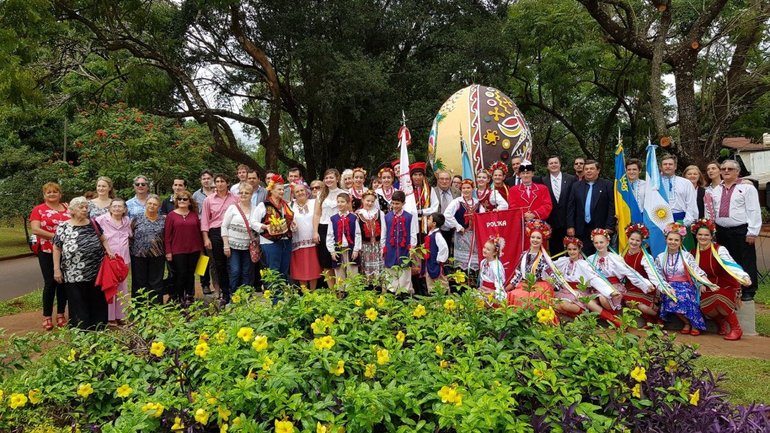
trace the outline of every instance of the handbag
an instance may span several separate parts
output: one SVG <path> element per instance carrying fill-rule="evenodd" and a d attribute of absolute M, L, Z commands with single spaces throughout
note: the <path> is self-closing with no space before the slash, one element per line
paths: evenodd
<path fill-rule="evenodd" d="M 236 207 L 243 219 L 250 239 L 249 246 L 250 260 L 251 258 L 252 263 L 259 263 L 261 256 L 261 249 L 260 245 L 259 240 L 254 237 L 247 218 L 241 208 L 237 203 Z"/>

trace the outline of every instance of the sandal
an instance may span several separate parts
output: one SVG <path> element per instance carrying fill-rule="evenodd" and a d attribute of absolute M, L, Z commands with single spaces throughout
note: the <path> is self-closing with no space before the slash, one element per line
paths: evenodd
<path fill-rule="evenodd" d="M 693 330 L 690 325 L 686 325 L 679 331 L 681 335 L 682 334 L 686 334 L 684 335 L 691 334 Z"/>
<path fill-rule="evenodd" d="M 53 329 L 53 325 L 52 318 L 50 317 L 44 317 L 43 324 L 43 326 L 44 330 L 49 331 L 50 331 Z"/>
<path fill-rule="evenodd" d="M 693 336 L 699 336 L 701 333 L 698 329 L 694 328 L 692 328 L 690 332 L 690 335 Z"/>
<path fill-rule="evenodd" d="M 57 315 L 57 319 L 56 321 L 57 327 L 66 327 L 67 325 L 67 320 L 64 314 L 59 314 Z"/>

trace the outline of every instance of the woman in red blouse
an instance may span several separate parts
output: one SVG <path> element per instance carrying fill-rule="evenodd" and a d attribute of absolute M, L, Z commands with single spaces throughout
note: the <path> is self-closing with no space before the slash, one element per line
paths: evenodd
<path fill-rule="evenodd" d="M 175 203 L 175 209 L 166 216 L 164 231 L 164 239 L 166 258 L 174 270 L 174 289 L 170 297 L 175 300 L 185 302 L 191 302 L 194 296 L 194 273 L 203 245 L 200 220 L 197 211 L 197 204 L 188 191 L 185 190 L 176 194 Z"/>
<path fill-rule="evenodd" d="M 52 316 L 54 297 L 57 301 L 57 326 L 62 327 L 66 326 L 67 322 L 64 314 L 67 302 L 64 285 L 54 281 L 53 248 L 51 241 L 59 224 L 70 219 L 66 204 L 61 203 L 62 194 L 60 184 L 53 182 L 48 182 L 42 188 L 44 202 L 34 208 L 31 213 L 30 218 L 31 232 L 37 237 L 38 247 L 38 259 L 44 281 L 43 296 L 43 326 L 45 330 L 53 329 Z"/>

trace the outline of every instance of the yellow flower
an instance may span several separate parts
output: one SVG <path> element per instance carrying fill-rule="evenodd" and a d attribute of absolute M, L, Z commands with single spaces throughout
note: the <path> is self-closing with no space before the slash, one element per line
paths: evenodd
<path fill-rule="evenodd" d="M 231 296 L 231 301 L 236 304 L 241 302 L 242 299 L 241 298 L 240 294 L 236 293 Z"/>
<path fill-rule="evenodd" d="M 171 428 L 172 431 L 180 431 L 184 430 L 185 426 L 180 417 L 175 417 L 174 422 L 174 423 Z"/>
<path fill-rule="evenodd" d="M 533 371 L 533 375 L 539 378 L 544 376 L 544 371 L 538 368 L 535 368 Z"/>
<path fill-rule="evenodd" d="M 466 275 L 464 272 L 457 270 L 454 274 L 454 281 L 461 284 L 466 282 Z"/>
<path fill-rule="evenodd" d="M 271 367 L 274 363 L 274 361 L 268 356 L 267 355 L 264 359 L 262 367 L 262 370 L 266 371 L 270 371 Z"/>
<path fill-rule="evenodd" d="M 700 390 L 698 389 L 693 393 L 689 394 L 689 403 L 694 406 L 697 406 L 699 402 L 700 396 Z"/>
<path fill-rule="evenodd" d="M 200 408 L 196 410 L 194 417 L 197 422 L 203 425 L 209 424 L 208 423 L 210 414 L 209 413 L 209 412 L 202 408 Z"/>
<path fill-rule="evenodd" d="M 370 308 L 366 310 L 365 314 L 367 318 L 371 321 L 375 321 L 378 315 L 377 311 L 373 308 Z"/>
<path fill-rule="evenodd" d="M 632 396 L 636 398 L 641 398 L 641 383 L 637 383 L 632 389 Z"/>
<path fill-rule="evenodd" d="M 335 322 L 335 318 L 333 316 L 326 314 L 325 314 L 322 319 L 324 323 L 328 326 L 330 326 Z"/>
<path fill-rule="evenodd" d="M 396 335 L 396 339 L 399 343 L 403 343 L 405 341 L 406 335 L 403 331 L 399 331 Z"/>
<path fill-rule="evenodd" d="M 249 380 L 254 380 L 257 378 L 257 374 L 255 372 L 251 371 L 249 371 L 246 376 L 246 379 Z"/>
<path fill-rule="evenodd" d="M 388 349 L 379 349 L 377 352 L 377 362 L 379 365 L 383 365 L 389 362 L 390 358 Z"/>
<path fill-rule="evenodd" d="M 280 420 L 275 420 L 275 432 L 278 433 L 294 433 L 294 428 L 293 423 L 287 420 L 279 421 Z"/>
<path fill-rule="evenodd" d="M 461 394 L 457 391 L 456 386 L 448 387 L 450 386 L 443 386 L 437 393 L 440 398 L 441 398 L 443 403 L 452 403 L 458 406 L 462 406 L 462 398 Z"/>
<path fill-rule="evenodd" d="M 265 350 L 268 346 L 268 338 L 264 335 L 258 335 L 254 340 L 252 343 L 252 346 L 254 350 L 259 351 Z"/>
<path fill-rule="evenodd" d="M 220 433 L 227 433 L 229 429 L 229 428 L 228 424 L 225 423 L 220 426 Z"/>
<path fill-rule="evenodd" d="M 439 356 L 443 356 L 444 351 L 442 345 L 436 345 L 435 348 L 435 353 Z"/>
<path fill-rule="evenodd" d="M 209 347 L 207 343 L 205 342 L 200 342 L 196 347 L 194 352 L 196 356 L 200 357 L 205 359 L 207 356 L 209 352 Z"/>
<path fill-rule="evenodd" d="M 665 370 L 666 372 L 671 373 L 676 372 L 678 369 L 678 365 L 676 361 L 670 360 L 669 360 L 666 365 Z"/>
<path fill-rule="evenodd" d="M 210 336 L 205 332 L 204 332 L 200 334 L 199 337 L 198 341 L 201 342 L 207 342 L 210 338 Z"/>
<path fill-rule="evenodd" d="M 337 376 L 341 376 L 344 372 L 344 364 L 345 364 L 344 360 L 339 360 L 337 363 L 336 367 L 334 367 L 330 368 L 329 372 Z"/>
<path fill-rule="evenodd" d="M 642 382 L 646 380 L 647 379 L 645 367 L 638 366 L 634 368 L 634 369 L 631 373 L 631 377 L 638 382 Z"/>
<path fill-rule="evenodd" d="M 207 392 L 206 394 L 207 400 L 206 400 L 209 405 L 215 405 L 217 402 L 217 398 L 215 397 L 211 394 Z"/>
<path fill-rule="evenodd" d="M 254 332 L 252 328 L 250 327 L 241 327 L 237 333 L 237 337 L 241 339 L 245 342 L 248 342 L 252 340 Z"/>
<path fill-rule="evenodd" d="M 166 349 L 166 348 L 165 344 L 161 341 L 154 341 L 151 345 L 150 353 L 155 356 L 158 357 L 162 357 Z"/>
<path fill-rule="evenodd" d="M 4 397 L 4 392 L 1 388 L 0 390 L 0 404 L 1 404 Z"/>
<path fill-rule="evenodd" d="M 328 326 L 321 318 L 317 318 L 311 325 L 311 328 L 314 334 L 323 334 Z"/>
<path fill-rule="evenodd" d="M 77 394 L 83 398 L 88 398 L 94 391 L 90 383 L 84 383 L 86 384 L 81 384 L 79 385 L 77 390 Z"/>
<path fill-rule="evenodd" d="M 449 311 L 453 311 L 456 307 L 456 304 L 454 300 L 452 299 L 446 299 L 443 305 L 445 310 Z"/>
<path fill-rule="evenodd" d="M 242 426 L 242 421 L 241 415 L 233 420 L 233 426 L 239 428 Z"/>
<path fill-rule="evenodd" d="M 220 329 L 215 336 L 215 341 L 221 344 L 223 344 L 226 340 L 226 333 L 224 329 Z"/>
<path fill-rule="evenodd" d="M 314 344 L 315 348 L 319 350 L 330 349 L 335 345 L 335 340 L 330 336 L 328 335 L 323 337 L 314 339 Z"/>
<path fill-rule="evenodd" d="M 150 402 L 143 405 L 142 410 L 144 412 L 150 416 L 157 418 L 161 416 L 165 408 L 162 404 Z"/>
<path fill-rule="evenodd" d="M 316 433 L 327 433 L 328 431 L 327 427 L 322 424 L 319 422 L 317 422 L 316 429 Z"/>
<path fill-rule="evenodd" d="M 441 360 L 439 366 L 443 369 L 449 368 L 449 362 L 445 360 Z"/>
<path fill-rule="evenodd" d="M 308 288 L 306 284 L 301 284 L 300 287 L 300 289 L 302 293 L 306 293 L 308 292 Z"/>
<path fill-rule="evenodd" d="M 25 394 L 19 393 L 13 393 L 10 397 L 9 405 L 11 409 L 15 409 L 20 408 L 25 406 L 28 400 Z"/>
<path fill-rule="evenodd" d="M 219 405 L 218 410 L 218 415 L 221 421 L 222 420 L 227 421 L 231 415 L 231 411 L 225 407 Z"/>
<path fill-rule="evenodd" d="M 363 304 L 362 300 L 360 299 L 356 299 L 354 302 L 354 303 L 357 307 L 361 307 Z"/>
<path fill-rule="evenodd" d="M 74 349 L 70 349 L 68 360 L 72 362 L 76 360 L 77 358 L 77 351 Z"/>
<path fill-rule="evenodd" d="M 377 369 L 376 365 L 369 363 L 371 364 L 367 364 L 365 369 L 364 376 L 367 378 L 374 378 L 374 377 L 376 373 Z"/>
<path fill-rule="evenodd" d="M 384 307 L 386 302 L 384 297 L 383 296 L 379 296 L 376 302 L 377 306 L 381 308 Z"/>
<path fill-rule="evenodd" d="M 418 305 L 413 312 L 413 317 L 418 318 L 422 317 L 426 315 L 426 311 L 425 307 L 421 304 L 418 304 Z"/>
<path fill-rule="evenodd" d="M 550 307 L 546 309 L 540 309 L 537 314 L 538 321 L 543 324 L 553 324 L 555 317 L 555 311 Z"/>
<path fill-rule="evenodd" d="M 263 298 L 266 299 L 271 299 L 272 297 L 272 292 L 269 290 L 265 290 L 263 293 Z"/>
<path fill-rule="evenodd" d="M 117 388 L 117 389 L 115 393 L 117 397 L 121 398 L 125 398 L 129 396 L 133 391 L 133 390 L 128 384 L 124 384 Z"/>
<path fill-rule="evenodd" d="M 35 389 L 30 390 L 28 393 L 29 402 L 34 405 L 39 404 L 42 400 L 42 393 L 40 389 L 35 388 Z"/>

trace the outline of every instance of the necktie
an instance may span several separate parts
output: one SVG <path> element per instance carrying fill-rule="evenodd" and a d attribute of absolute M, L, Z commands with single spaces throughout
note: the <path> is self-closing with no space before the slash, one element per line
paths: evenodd
<path fill-rule="evenodd" d="M 586 223 L 590 223 L 591 219 L 591 209 L 592 193 L 593 183 L 589 183 L 588 186 L 589 186 L 588 191 L 586 198 L 585 209 L 585 221 Z"/>
<path fill-rule="evenodd" d="M 530 185 L 527 185 L 526 187 L 527 197 L 530 198 L 531 196 L 531 189 Z"/>
<path fill-rule="evenodd" d="M 560 183 L 558 178 L 551 178 L 553 179 L 552 186 L 553 193 L 557 203 L 559 202 L 560 194 Z"/>

